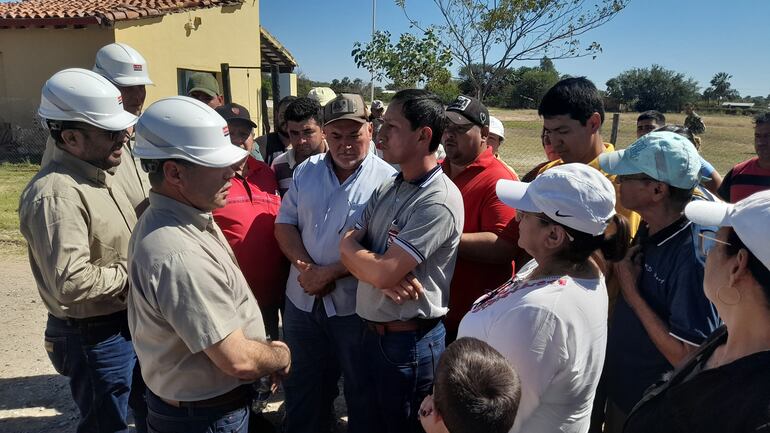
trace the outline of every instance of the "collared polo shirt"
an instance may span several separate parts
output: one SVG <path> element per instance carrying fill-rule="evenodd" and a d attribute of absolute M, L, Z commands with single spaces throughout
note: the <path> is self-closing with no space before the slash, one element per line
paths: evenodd
<path fill-rule="evenodd" d="M 213 211 L 214 218 L 232 249 L 243 273 L 260 306 L 269 307 L 283 305 L 286 280 L 288 276 L 289 265 L 274 236 L 275 222 L 280 206 L 280 198 L 277 194 L 277 184 L 272 171 L 265 163 L 249 157 L 245 168 L 246 178 L 237 175 L 233 178 L 225 206 Z"/>
<path fill-rule="evenodd" d="M 135 143 L 135 136 L 132 135 L 130 139 L 123 148 L 123 153 L 120 164 L 115 171 L 112 183 L 118 186 L 123 190 L 131 205 L 135 208 L 147 199 L 149 193 L 150 187 L 148 175 L 141 167 L 139 160 L 134 157 L 133 150 Z M 41 168 L 44 168 L 53 158 L 54 150 L 58 148 L 55 143 L 52 137 L 49 136 L 47 140 L 41 163 Z"/>
<path fill-rule="evenodd" d="M 640 294 L 657 316 L 668 326 L 671 336 L 692 345 L 699 345 L 718 327 L 720 322 L 714 307 L 705 296 L 703 290 L 704 265 L 699 253 L 696 230 L 708 230 L 694 224 L 683 217 L 654 235 L 649 235 L 645 223 L 641 227 L 637 236 L 643 258 L 642 270 L 637 283 Z M 609 399 L 627 414 L 641 398 L 645 390 L 674 368 L 655 346 L 640 320 L 621 296 L 617 303 L 609 333 L 606 369 Z"/>
<path fill-rule="evenodd" d="M 285 195 L 291 185 L 292 181 L 293 172 L 296 165 L 296 160 L 294 154 L 294 149 L 292 147 L 274 159 L 270 167 L 275 174 L 275 178 L 277 182 L 281 196 Z"/>
<path fill-rule="evenodd" d="M 151 192 L 150 205 L 138 222 L 129 247 L 129 269 L 130 289 L 128 307 L 129 326 L 145 383 L 155 394 L 163 398 L 182 401 L 198 401 L 218 396 L 246 383 L 221 371 L 203 351 L 219 342 L 238 329 L 242 330 L 247 339 L 265 341 L 265 331 L 259 307 L 244 278 L 223 235 L 209 212 L 203 212 L 168 197 Z"/>
<path fill-rule="evenodd" d="M 59 318 L 84 318 L 105 315 L 124 310 L 127 284 L 126 266 L 129 239 L 136 220 L 134 209 L 121 188 L 116 188 L 113 173 L 105 171 L 75 157 L 56 146 L 52 151 L 52 160 L 34 176 L 21 194 L 19 207 L 20 231 L 27 241 L 31 268 L 42 299 L 49 313 Z"/>
<path fill-rule="evenodd" d="M 501 179 L 518 180 L 515 174 L 507 169 L 504 163 L 495 157 L 489 146 L 478 158 L 452 179 L 461 193 L 464 207 L 464 218 L 463 233 L 492 232 L 514 245 L 518 243 L 518 224 L 515 220 L 516 211 L 499 200 L 496 193 L 496 182 Z M 447 326 L 451 329 L 456 329 L 461 319 L 469 310 L 475 300 L 485 293 L 491 291 L 509 280 L 514 275 L 511 263 L 496 264 L 479 262 L 458 257 L 451 285 Z M 452 165 L 446 160 L 442 166 L 446 174 Z"/>
<path fill-rule="evenodd" d="M 365 234 L 362 244 L 377 254 L 383 254 L 392 246 L 398 246 L 412 256 L 417 263 L 416 267 L 411 271 L 423 286 L 424 295 L 415 300 L 407 300 L 400 306 L 384 295 L 381 290 L 363 281 L 359 282 L 356 306 L 356 313 L 366 320 L 380 322 L 418 318 L 438 318 L 446 315 L 448 308 L 450 285 L 453 275 L 464 218 L 462 197 L 457 187 L 438 166 L 421 179 L 410 182 L 404 180 L 402 173 L 384 184 L 373 194 L 356 224 L 356 228 L 364 230 Z"/>
<path fill-rule="evenodd" d="M 356 171 L 341 184 L 334 171 L 332 157 L 325 153 L 312 156 L 296 167 L 290 187 L 283 199 L 276 223 L 294 225 L 299 230 L 305 249 L 316 264 L 328 265 L 340 262 L 339 245 L 342 237 L 353 225 L 372 194 L 381 184 L 394 176 L 396 172 L 389 164 L 372 154 L 368 154 Z M 327 316 L 347 316 L 355 313 L 357 278 L 348 276 L 335 281 L 335 290 L 322 298 Z M 298 309 L 310 313 L 316 298 L 305 293 L 297 280 L 300 272 L 292 265 L 286 287 L 286 296 Z"/>

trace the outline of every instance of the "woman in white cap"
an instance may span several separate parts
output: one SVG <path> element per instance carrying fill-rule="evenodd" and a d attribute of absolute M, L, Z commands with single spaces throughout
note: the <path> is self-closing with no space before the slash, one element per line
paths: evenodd
<path fill-rule="evenodd" d="M 708 251 L 704 279 L 704 294 L 715 306 L 724 324 L 704 342 L 694 356 L 676 371 L 668 380 L 651 389 L 630 413 L 623 432 L 770 432 L 770 232 L 766 229 L 770 220 L 770 191 L 762 191 L 734 204 L 702 201 L 692 202 L 685 209 L 686 216 L 696 224 L 721 226 L 713 238 L 702 235 L 701 246 Z"/>
<path fill-rule="evenodd" d="M 610 181 L 598 171 L 584 164 L 566 164 L 547 171 L 530 183 L 502 180 L 497 183 L 497 194 L 504 203 L 517 209 L 520 232 L 519 245 L 535 258 L 524 266 L 512 280 L 479 299 L 461 322 L 458 337 L 471 336 L 485 341 L 504 355 L 518 372 L 522 382 L 522 396 L 513 432 L 586 432 L 589 427 L 592 403 L 603 365 L 606 345 L 608 300 L 605 282 L 600 266 L 593 256 L 599 249 L 607 261 L 622 260 L 627 248 L 629 234 L 627 221 L 615 212 L 615 190 Z M 606 233 L 609 224 L 615 225 L 614 235 Z"/>

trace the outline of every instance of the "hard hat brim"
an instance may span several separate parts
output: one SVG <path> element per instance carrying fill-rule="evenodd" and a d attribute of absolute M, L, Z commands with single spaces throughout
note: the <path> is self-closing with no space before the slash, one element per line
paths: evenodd
<path fill-rule="evenodd" d="M 149 78 L 145 77 L 120 77 L 118 78 L 107 78 L 111 81 L 116 85 L 124 87 L 142 85 L 155 85 Z"/>
<path fill-rule="evenodd" d="M 95 122 L 91 120 L 84 120 L 86 122 L 103 129 L 113 131 L 122 131 L 136 124 L 139 118 L 133 114 L 126 111 L 123 112 L 114 116 Z"/>

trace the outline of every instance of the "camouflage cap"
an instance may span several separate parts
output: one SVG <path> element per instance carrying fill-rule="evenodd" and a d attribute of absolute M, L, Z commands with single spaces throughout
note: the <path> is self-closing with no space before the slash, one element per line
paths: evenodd
<path fill-rule="evenodd" d="M 344 119 L 353 120 L 362 123 L 368 122 L 368 112 L 363 97 L 357 94 L 342 93 L 328 103 L 324 107 L 324 125 L 327 125 L 335 121 Z"/>

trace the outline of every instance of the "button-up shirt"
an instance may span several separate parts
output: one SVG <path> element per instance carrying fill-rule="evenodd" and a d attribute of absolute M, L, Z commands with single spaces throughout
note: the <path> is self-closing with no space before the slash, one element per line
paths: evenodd
<path fill-rule="evenodd" d="M 300 232 L 305 249 L 316 264 L 324 266 L 340 261 L 339 244 L 344 233 L 352 227 L 375 189 L 397 173 L 387 162 L 372 154 L 368 154 L 356 171 L 341 184 L 334 171 L 331 157 L 325 153 L 313 156 L 296 167 L 291 185 L 283 200 L 276 223 L 295 225 Z M 352 275 L 335 281 L 335 290 L 322 298 L 327 316 L 347 316 L 355 313 L 357 281 Z M 292 265 L 286 288 L 286 296 L 301 311 L 311 312 L 316 297 L 306 294 L 297 280 L 299 270 Z"/>
<path fill-rule="evenodd" d="M 50 313 L 59 318 L 85 318 L 110 314 L 125 309 L 126 284 L 127 280 L 126 267 L 129 238 L 136 221 L 134 210 L 122 189 L 116 188 L 113 174 L 81 160 L 56 146 L 51 161 L 36 174 L 21 194 L 19 210 L 20 230 L 28 243 L 30 264 L 43 302 Z"/>
<path fill-rule="evenodd" d="M 238 329 L 242 330 L 247 339 L 265 341 L 265 331 L 259 307 L 235 260 L 233 253 L 210 212 L 204 212 L 162 195 L 150 192 L 150 206 L 140 218 L 130 242 L 128 320 L 135 348 L 146 384 L 157 395 L 164 398 L 183 401 L 199 401 L 226 393 L 245 382 L 222 372 L 203 351 L 219 342 Z"/>

